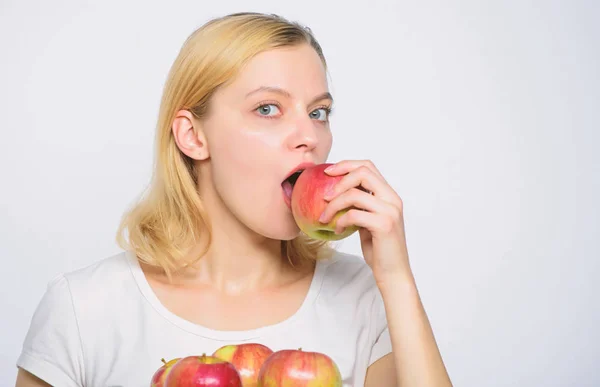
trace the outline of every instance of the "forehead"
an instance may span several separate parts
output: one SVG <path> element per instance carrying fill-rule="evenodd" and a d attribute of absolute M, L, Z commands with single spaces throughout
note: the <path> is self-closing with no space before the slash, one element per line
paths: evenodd
<path fill-rule="evenodd" d="M 273 49 L 259 53 L 254 57 L 243 67 L 238 75 L 227 88 L 230 93 L 246 93 L 261 87 L 278 87 L 290 91 L 293 95 L 305 93 L 310 94 L 319 94 L 328 90 L 327 80 L 325 68 L 316 51 L 308 44 L 297 46 Z"/>

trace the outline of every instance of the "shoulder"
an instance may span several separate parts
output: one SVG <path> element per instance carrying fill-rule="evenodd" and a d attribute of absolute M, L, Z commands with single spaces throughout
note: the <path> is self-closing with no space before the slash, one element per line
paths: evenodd
<path fill-rule="evenodd" d="M 332 258 L 324 262 L 323 286 L 320 296 L 326 307 L 335 311 L 336 317 L 343 316 L 355 326 L 368 327 L 368 336 L 366 365 L 370 365 L 392 351 L 391 341 L 388 328 L 387 318 L 382 296 L 380 292 L 371 269 L 361 256 L 346 253 L 336 252 Z"/>
<path fill-rule="evenodd" d="M 135 302 L 138 294 L 135 280 L 130 267 L 130 255 L 126 252 L 120 252 L 78 269 L 59 274 L 49 281 L 42 297 L 35 310 L 28 335 L 27 342 L 33 347 L 37 337 L 48 338 L 54 337 L 57 339 L 64 336 L 68 333 L 76 337 L 72 341 L 79 341 L 88 333 L 90 327 L 94 327 L 98 321 L 108 322 Z"/>
<path fill-rule="evenodd" d="M 85 373 L 84 357 L 85 339 L 85 331 L 90 332 L 90 324 L 81 324 L 84 322 L 101 319 L 104 315 L 104 311 L 110 303 L 110 298 L 116 299 L 118 293 L 123 291 L 122 284 L 128 270 L 127 257 L 125 253 L 119 253 L 101 260 L 82 268 L 60 274 L 48 281 L 45 291 L 34 312 L 16 365 L 52 385 L 69 386 L 77 386 L 84 385 Z"/>
<path fill-rule="evenodd" d="M 130 266 L 130 259 L 128 253 L 121 252 L 104 258 L 93 263 L 77 269 L 59 274 L 48 282 L 45 293 L 38 307 L 47 310 L 47 313 L 57 313 L 62 308 L 69 308 L 77 320 L 84 318 L 95 318 L 109 307 L 122 304 L 137 290 Z"/>
<path fill-rule="evenodd" d="M 377 296 L 378 289 L 371 269 L 366 263 L 363 257 L 358 255 L 341 252 L 336 250 L 331 258 L 325 259 L 320 263 L 322 272 L 322 286 L 321 293 L 325 295 L 340 296 L 347 296 L 355 299 L 366 298 L 370 298 L 372 302 Z"/>
<path fill-rule="evenodd" d="M 137 289 L 131 266 L 132 264 L 130 253 L 126 252 L 120 252 L 97 261 L 81 268 L 62 274 L 58 280 L 63 283 L 63 286 L 68 286 L 73 303 L 76 309 L 84 308 L 87 313 L 93 311 L 92 305 L 97 305 L 96 310 L 106 309 L 106 305 L 122 304 L 131 294 L 137 294 Z"/>
<path fill-rule="evenodd" d="M 125 251 L 117 254 L 107 257 L 78 269 L 66 272 L 63 272 L 49 280 L 46 285 L 45 297 L 54 300 L 63 300 L 67 298 L 71 298 L 75 295 L 81 295 L 82 292 L 89 296 L 101 289 L 105 291 L 111 288 L 107 285 L 117 283 L 126 276 L 131 273 L 128 262 L 128 258 Z"/>
<path fill-rule="evenodd" d="M 356 280 L 374 285 L 374 277 L 371 269 L 367 264 L 362 256 L 335 250 L 331 257 L 325 259 L 321 262 L 326 278 L 331 282 L 345 283 L 349 280 Z"/>
<path fill-rule="evenodd" d="M 86 284 L 102 283 L 108 281 L 114 281 L 115 278 L 124 276 L 130 274 L 129 257 L 128 252 L 119 252 L 119 253 L 106 257 L 78 269 L 64 273 L 60 276 L 75 286 Z"/>

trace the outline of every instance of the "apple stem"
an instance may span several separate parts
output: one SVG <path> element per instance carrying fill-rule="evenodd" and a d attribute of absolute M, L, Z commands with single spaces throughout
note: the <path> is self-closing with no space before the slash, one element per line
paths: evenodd
<path fill-rule="evenodd" d="M 163 363 L 164 364 L 166 365 L 167 363 L 163 357 L 161 360 Z"/>
<path fill-rule="evenodd" d="M 297 349 L 300 351 L 302 351 L 302 347 L 301 347 Z"/>

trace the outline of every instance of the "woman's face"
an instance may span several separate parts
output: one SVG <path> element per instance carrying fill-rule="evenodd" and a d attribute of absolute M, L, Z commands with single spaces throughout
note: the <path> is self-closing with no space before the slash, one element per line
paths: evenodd
<path fill-rule="evenodd" d="M 326 161 L 332 145 L 332 139 L 328 119 L 328 111 L 332 103 L 329 93 L 325 69 L 317 53 L 308 45 L 271 50 L 261 53 L 248 62 L 234 82 L 218 90 L 212 99 L 209 115 L 202 123 L 202 130 L 206 138 L 209 155 L 205 168 L 209 173 L 200 174 L 200 189 L 204 199 L 208 199 L 210 218 L 228 216 L 236 219 L 254 232 L 272 239 L 288 240 L 298 236 L 299 230 L 294 221 L 281 183 L 302 163 L 321 163 Z"/>

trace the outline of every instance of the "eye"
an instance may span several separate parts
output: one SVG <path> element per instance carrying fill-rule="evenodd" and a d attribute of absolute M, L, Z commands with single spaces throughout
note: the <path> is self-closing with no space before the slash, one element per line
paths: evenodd
<path fill-rule="evenodd" d="M 271 114 L 277 114 L 279 110 L 279 108 L 274 104 L 266 104 L 259 106 L 256 110 L 260 115 L 264 116 L 271 117 Z"/>
<path fill-rule="evenodd" d="M 324 107 L 313 111 L 310 114 L 311 118 L 314 118 L 321 121 L 327 121 L 331 112 L 331 108 Z"/>

